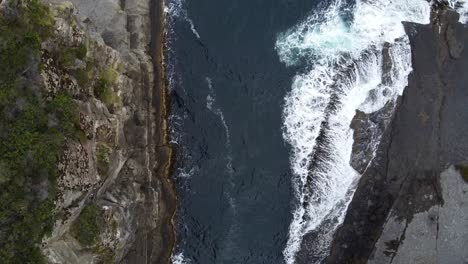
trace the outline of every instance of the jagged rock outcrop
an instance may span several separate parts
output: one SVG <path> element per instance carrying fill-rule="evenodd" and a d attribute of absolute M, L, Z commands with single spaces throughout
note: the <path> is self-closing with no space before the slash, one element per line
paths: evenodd
<path fill-rule="evenodd" d="M 397 107 L 390 123 L 384 133 L 374 158 L 362 177 L 346 215 L 344 222 L 335 234 L 330 255 L 326 260 L 327 263 L 450 263 L 468 263 L 468 207 L 468 186 L 462 177 L 466 177 L 468 159 L 468 114 L 466 107 L 468 100 L 468 76 L 464 72 L 468 67 L 468 53 L 464 45 L 468 40 L 468 29 L 458 22 L 459 14 L 445 7 L 432 12 L 430 25 L 422 25 L 411 23 L 404 24 L 409 37 L 412 51 L 413 72 L 409 75 L 408 85 L 397 103 Z"/>

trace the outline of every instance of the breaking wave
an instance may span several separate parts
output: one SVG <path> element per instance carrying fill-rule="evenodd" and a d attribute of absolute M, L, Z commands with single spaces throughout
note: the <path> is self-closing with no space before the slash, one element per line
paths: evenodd
<path fill-rule="evenodd" d="M 342 0 L 335 0 L 319 9 L 302 22 L 277 37 L 276 50 L 281 60 L 288 66 L 302 66 L 305 72 L 297 74 L 293 80 L 291 90 L 285 98 L 283 117 L 283 137 L 291 147 L 291 155 L 290 162 L 294 176 L 293 181 L 296 199 L 286 247 L 283 252 L 286 263 L 294 263 L 305 235 L 315 231 L 321 234 L 312 248 L 306 249 L 315 251 L 317 256 L 315 263 L 320 263 L 327 254 L 333 232 L 342 221 L 353 193 L 355 184 L 360 176 L 350 165 L 353 135 L 350 125 L 357 109 L 370 113 L 380 109 L 388 102 L 393 102 L 402 92 L 407 83 L 407 78 L 411 70 L 411 53 L 408 40 L 401 22 L 406 21 L 421 23 L 429 23 L 430 5 L 426 0 L 396 0 L 392 1 L 382 0 L 367 1 L 357 0 L 351 6 Z"/>

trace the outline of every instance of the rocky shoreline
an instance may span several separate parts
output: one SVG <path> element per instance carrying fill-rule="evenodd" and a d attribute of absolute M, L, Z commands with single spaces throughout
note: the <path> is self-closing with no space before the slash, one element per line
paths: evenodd
<path fill-rule="evenodd" d="M 164 9 L 164 0 L 150 0 L 150 6 L 151 33 L 150 52 L 154 68 L 154 83 L 153 92 L 149 86 L 148 90 L 153 97 L 149 103 L 154 112 L 152 112 L 154 119 L 147 122 L 153 123 L 151 141 L 150 145 L 155 146 L 155 152 L 152 167 L 159 182 L 159 215 L 156 221 L 156 228 L 148 231 L 147 227 L 143 227 L 135 232 L 143 234 L 150 233 L 151 235 L 140 241 L 136 242 L 122 263 L 169 263 L 175 243 L 176 234 L 173 220 L 176 212 L 177 202 L 176 189 L 171 177 L 174 154 L 169 138 L 169 127 L 168 120 L 170 112 L 170 100 L 168 92 L 165 63 L 166 41 L 166 21 Z"/>
<path fill-rule="evenodd" d="M 466 133 L 468 121 L 466 106 L 468 100 L 467 77 L 463 72 L 468 66 L 468 55 L 464 44 L 468 42 L 468 28 L 459 22 L 459 16 L 455 11 L 445 6 L 437 6 L 432 12 L 430 25 L 410 23 L 403 24 L 410 38 L 413 70 L 408 79 L 408 85 L 396 104 L 396 110 L 386 127 L 374 158 L 364 171 L 362 164 L 354 163 L 363 174 L 342 225 L 335 234 L 330 255 L 325 263 L 425 263 L 467 263 L 468 257 L 466 252 L 468 228 L 467 201 L 468 186 L 465 181 L 468 150 Z M 367 137 L 363 128 L 371 117 L 366 117 L 359 113 L 354 122 L 354 129 L 358 128 L 352 153 L 361 157 L 366 157 L 365 141 Z"/>

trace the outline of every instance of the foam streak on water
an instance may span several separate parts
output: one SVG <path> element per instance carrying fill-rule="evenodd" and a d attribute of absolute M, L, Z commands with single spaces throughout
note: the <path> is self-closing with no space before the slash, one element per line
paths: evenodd
<path fill-rule="evenodd" d="M 213 105 L 216 103 L 216 97 L 215 92 L 214 92 L 211 78 L 207 77 L 206 76 L 206 81 L 208 85 L 209 91 L 210 92 L 207 96 L 207 108 L 213 113 L 218 116 L 224 128 L 226 137 L 226 148 L 229 149 L 231 148 L 230 138 L 230 134 L 229 129 L 225 120 L 224 115 L 220 108 L 219 108 Z"/>
<path fill-rule="evenodd" d="M 232 149 L 230 139 L 230 132 L 223 113 L 220 108 L 216 106 L 216 95 L 214 91 L 212 81 L 210 77 L 205 77 L 206 81 L 208 85 L 209 90 L 209 94 L 208 94 L 206 99 L 207 103 L 207 108 L 214 114 L 219 117 L 219 119 L 224 128 L 226 139 L 226 159 L 227 161 L 226 168 L 229 178 L 230 187 L 234 189 L 234 182 L 233 175 L 234 171 L 233 166 Z M 226 194 L 227 198 L 234 213 L 236 212 L 236 203 L 234 198 L 227 191 Z"/>
<path fill-rule="evenodd" d="M 322 227 L 325 220 L 335 219 L 334 223 L 325 227 L 333 231 L 342 220 L 346 209 L 352 195 L 355 183 L 360 175 L 349 165 L 353 140 L 353 132 L 349 127 L 356 110 L 360 109 L 368 113 L 378 110 L 401 94 L 407 83 L 407 77 L 411 70 L 411 54 L 408 39 L 405 34 L 401 21 L 429 23 L 430 4 L 424 0 L 376 0 L 372 1 L 356 0 L 355 6 L 348 6 L 341 0 L 335 0 L 329 6 L 317 11 L 304 21 L 288 31 L 278 36 L 276 47 L 281 60 L 288 65 L 306 65 L 308 71 L 298 75 L 294 78 L 291 91 L 285 99 L 283 137 L 291 146 L 291 164 L 294 175 L 293 183 L 297 202 L 290 227 L 288 241 L 283 253 L 287 264 L 295 263 L 295 257 L 300 248 L 304 235 Z M 383 51 L 385 42 L 391 43 L 391 48 L 388 56 L 391 60 L 390 81 L 383 82 Z M 322 232 L 327 233 L 317 245 L 323 248 L 307 249 L 326 252 L 333 232 Z"/>

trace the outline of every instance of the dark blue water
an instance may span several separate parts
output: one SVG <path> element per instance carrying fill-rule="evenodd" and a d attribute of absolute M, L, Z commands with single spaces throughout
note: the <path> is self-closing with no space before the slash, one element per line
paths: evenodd
<path fill-rule="evenodd" d="M 186 0 L 179 8 L 178 15 L 172 14 L 169 66 L 172 86 L 173 137 L 177 151 L 175 175 L 181 201 L 178 216 L 178 245 L 175 253 L 182 253 L 187 263 L 269 263 L 284 263 L 282 252 L 285 246 L 291 215 L 293 197 L 289 161 L 289 146 L 284 143 L 282 136 L 282 108 L 285 95 L 290 90 L 292 78 L 297 69 L 288 68 L 280 61 L 274 48 L 277 34 L 291 27 L 308 14 L 317 3 L 312 0 Z M 178 3 L 172 0 L 168 4 Z"/>

